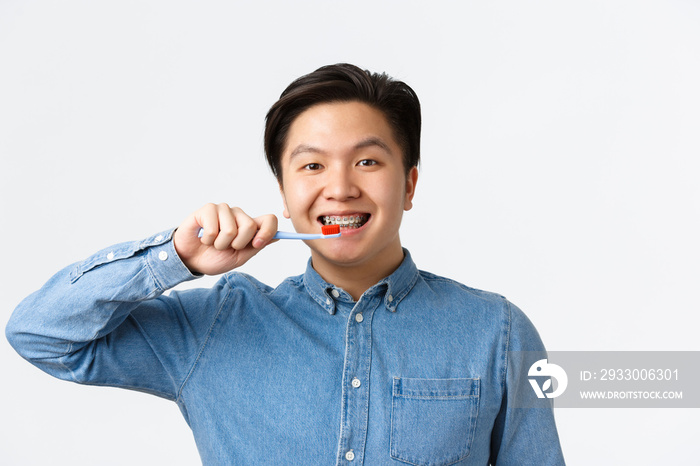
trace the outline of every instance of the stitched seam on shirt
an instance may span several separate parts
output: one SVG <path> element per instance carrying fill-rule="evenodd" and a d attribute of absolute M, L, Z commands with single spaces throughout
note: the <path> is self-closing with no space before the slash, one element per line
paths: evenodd
<path fill-rule="evenodd" d="M 349 395 L 348 393 L 347 376 L 347 367 L 349 347 L 349 326 L 346 322 L 346 326 L 344 334 L 344 353 L 343 362 L 341 398 L 341 406 L 340 425 L 336 455 L 337 460 L 335 464 L 339 464 L 343 459 L 344 444 L 345 442 L 347 433 L 344 427 L 346 422 L 348 399 Z"/>
<path fill-rule="evenodd" d="M 453 395 L 455 396 L 443 395 L 400 395 L 396 394 L 395 397 L 400 398 L 422 400 L 467 400 L 473 398 L 478 398 L 479 396 L 478 394 L 472 395 Z"/>
<path fill-rule="evenodd" d="M 504 298 L 506 311 L 507 311 L 507 323 L 505 331 L 504 356 L 504 365 L 502 379 L 501 384 L 501 388 L 502 392 L 505 392 L 506 380 L 508 368 L 509 360 L 509 354 L 508 354 L 510 343 L 511 324 L 512 318 L 512 313 L 511 309 L 510 302 Z"/>
<path fill-rule="evenodd" d="M 198 353 L 196 358 L 181 385 L 177 393 L 175 401 L 179 403 L 183 390 L 193 373 L 209 341 L 220 315 L 226 304 L 232 291 L 231 286 L 227 283 L 228 291 L 217 311 L 207 333 L 207 335 Z"/>
<path fill-rule="evenodd" d="M 367 338 L 368 352 L 366 360 L 367 370 L 367 374 L 365 380 L 365 387 L 370 387 L 372 364 L 372 352 L 373 348 L 372 329 L 372 322 L 382 302 L 381 300 L 377 300 L 376 305 L 371 313 L 369 321 L 367 323 L 368 327 L 367 334 L 368 332 Z M 361 452 L 363 460 L 366 459 L 366 455 L 367 437 L 369 433 L 369 414 L 370 394 L 368 391 L 367 396 L 367 402 L 365 403 L 363 412 L 364 416 L 364 424 L 363 428 L 364 432 L 364 436 L 361 440 L 361 448 L 357 449 Z M 352 311 L 349 317 L 353 315 Z"/>
<path fill-rule="evenodd" d="M 260 283 L 253 279 L 250 275 L 242 273 L 234 273 L 236 274 L 231 274 L 227 276 L 227 282 L 229 281 L 228 279 L 234 276 L 236 277 L 245 279 L 247 282 L 251 284 L 254 288 L 262 293 L 264 293 L 268 291 L 263 288 Z"/>
<path fill-rule="evenodd" d="M 464 291 L 468 292 L 473 295 L 481 299 L 495 298 L 499 298 L 507 301 L 505 297 L 499 294 L 490 291 L 482 290 L 468 286 L 456 281 L 449 278 L 437 276 L 429 276 L 427 277 L 423 276 L 423 279 L 427 282 L 442 282 L 458 286 L 460 288 Z"/>
<path fill-rule="evenodd" d="M 144 254 L 142 259 L 146 266 L 148 270 L 149 274 L 152 278 L 156 287 L 155 293 L 164 291 L 164 286 L 159 280 L 157 275 L 152 267 L 150 262 L 148 259 L 148 253 Z M 149 296 L 153 294 L 149 293 Z"/>

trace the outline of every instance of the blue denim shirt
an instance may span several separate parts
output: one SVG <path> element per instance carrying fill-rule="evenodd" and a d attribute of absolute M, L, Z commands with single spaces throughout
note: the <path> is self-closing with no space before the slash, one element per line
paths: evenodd
<path fill-rule="evenodd" d="M 148 392 L 175 401 L 192 430 L 204 464 L 333 465 L 451 465 L 564 465 L 551 407 L 515 408 L 515 399 L 531 386 L 519 376 L 518 358 L 509 358 L 513 351 L 544 351 L 535 328 L 521 311 L 501 296 L 481 291 L 417 269 L 407 251 L 399 269 L 366 291 L 356 303 L 346 292 L 324 281 L 309 263 L 304 275 L 288 278 L 274 289 L 243 273 L 226 273 L 213 288 L 162 293 L 184 280 L 195 279 L 176 254 L 170 230 L 142 241 L 115 245 L 59 272 L 17 307 L 6 329 L 8 339 L 21 355 L 51 375 L 79 383 L 120 387 Z"/>

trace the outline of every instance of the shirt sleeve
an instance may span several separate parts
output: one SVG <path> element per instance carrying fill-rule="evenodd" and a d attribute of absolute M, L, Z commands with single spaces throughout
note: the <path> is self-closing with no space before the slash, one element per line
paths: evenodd
<path fill-rule="evenodd" d="M 178 397 L 179 391 L 213 320 L 207 309 L 216 308 L 217 293 L 199 289 L 163 296 L 164 291 L 182 282 L 195 278 L 178 257 L 172 241 L 173 229 L 140 241 L 124 243 L 107 248 L 80 262 L 65 268 L 52 277 L 43 287 L 26 298 L 17 306 L 6 328 L 7 339 L 20 355 L 44 371 L 58 378 L 86 384 L 115 386 L 143 391 L 174 400 Z"/>
<path fill-rule="evenodd" d="M 547 466 L 556 466 L 565 465 L 555 422 L 552 399 L 537 399 L 527 377 L 529 367 L 533 362 L 547 357 L 545 348 L 535 327 L 523 312 L 506 300 L 508 327 L 506 361 L 504 379 L 504 398 L 492 432 L 490 464 L 498 466 L 532 464 Z"/>

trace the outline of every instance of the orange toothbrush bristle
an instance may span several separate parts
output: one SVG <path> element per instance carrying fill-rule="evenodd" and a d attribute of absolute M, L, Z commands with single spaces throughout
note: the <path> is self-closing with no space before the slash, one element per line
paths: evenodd
<path fill-rule="evenodd" d="M 340 226 L 336 224 L 334 225 L 322 225 L 322 234 L 325 235 L 330 235 L 339 234 L 340 232 Z"/>

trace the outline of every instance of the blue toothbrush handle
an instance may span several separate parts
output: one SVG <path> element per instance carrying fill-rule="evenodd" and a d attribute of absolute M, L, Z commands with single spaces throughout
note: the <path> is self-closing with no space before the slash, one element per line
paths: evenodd
<path fill-rule="evenodd" d="M 292 232 L 277 231 L 273 238 L 274 239 L 301 239 L 299 240 L 308 239 L 321 239 L 341 237 L 340 233 L 330 235 L 316 234 L 308 234 Z M 200 239 L 203 235 L 203 228 L 199 228 L 198 236 Z"/>
<path fill-rule="evenodd" d="M 318 234 L 308 234 L 292 232 L 277 231 L 273 238 L 276 239 L 320 239 L 340 237 L 342 235 L 339 233 L 330 235 Z"/>

